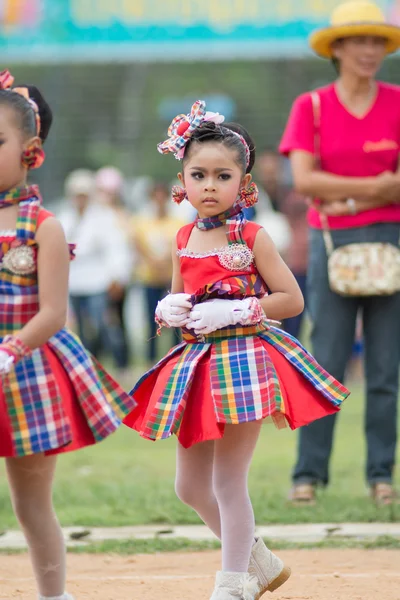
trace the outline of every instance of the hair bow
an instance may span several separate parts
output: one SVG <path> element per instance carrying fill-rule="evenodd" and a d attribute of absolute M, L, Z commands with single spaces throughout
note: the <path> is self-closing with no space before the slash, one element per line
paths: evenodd
<path fill-rule="evenodd" d="M 179 161 L 183 158 L 186 146 L 191 137 L 194 130 L 204 122 L 213 122 L 220 125 L 226 118 L 221 114 L 206 111 L 206 101 L 198 100 L 193 104 L 190 114 L 181 114 L 175 117 L 168 128 L 168 139 L 158 145 L 158 151 L 163 154 L 173 153 Z"/>
<path fill-rule="evenodd" d="M 12 85 L 14 82 L 14 78 L 10 73 L 8 70 L 4 70 L 0 72 L 0 89 L 5 90 L 10 89 Z"/>

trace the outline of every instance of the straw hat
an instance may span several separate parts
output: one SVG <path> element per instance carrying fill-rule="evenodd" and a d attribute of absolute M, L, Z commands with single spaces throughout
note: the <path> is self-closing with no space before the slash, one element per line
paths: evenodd
<path fill-rule="evenodd" d="M 330 26 L 316 31 L 310 37 L 309 42 L 311 47 L 316 53 L 325 58 L 332 58 L 332 44 L 338 39 L 356 36 L 372 36 L 385 38 L 387 41 L 387 54 L 394 52 L 400 47 L 400 27 L 388 24 L 385 18 L 383 11 L 375 3 L 368 0 L 351 0 L 339 5 L 332 13 Z"/>

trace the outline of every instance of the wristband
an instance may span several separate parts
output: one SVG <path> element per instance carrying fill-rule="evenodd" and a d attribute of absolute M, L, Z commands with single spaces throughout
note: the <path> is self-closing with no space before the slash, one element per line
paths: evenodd
<path fill-rule="evenodd" d="M 14 357 L 16 363 L 23 358 L 32 354 L 32 350 L 19 338 L 11 335 L 6 335 L 0 345 L 1 349 L 9 354 Z"/>
<path fill-rule="evenodd" d="M 240 320 L 240 324 L 245 325 L 253 325 L 261 322 L 266 319 L 266 316 L 259 300 L 255 297 L 249 297 L 245 299 L 247 307 L 247 314 Z"/>

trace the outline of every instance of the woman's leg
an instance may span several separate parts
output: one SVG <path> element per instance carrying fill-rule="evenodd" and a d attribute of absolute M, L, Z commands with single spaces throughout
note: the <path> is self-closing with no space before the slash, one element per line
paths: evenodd
<path fill-rule="evenodd" d="M 218 504 L 213 489 L 213 471 L 214 441 L 198 443 L 187 450 L 178 443 L 177 454 L 176 482 L 175 484 L 176 494 L 181 501 L 193 508 L 204 522 L 219 539 L 221 536 L 221 528 L 219 510 Z"/>
<path fill-rule="evenodd" d="M 254 514 L 248 490 L 248 473 L 261 428 L 261 421 L 257 421 L 238 425 L 226 425 L 223 439 L 215 441 L 213 480 L 214 492 L 218 502 L 221 522 L 222 544 L 222 571 L 247 572 L 255 534 Z"/>
<path fill-rule="evenodd" d="M 317 230 L 312 230 L 310 236 L 310 244 L 309 267 L 307 283 L 308 287 L 308 310 L 312 323 L 312 350 L 315 358 L 328 372 L 341 382 L 343 382 L 347 364 L 351 355 L 354 340 L 359 298 L 343 297 L 331 291 L 328 276 L 327 258 L 322 233 Z M 299 430 L 297 462 L 292 475 L 295 486 L 306 484 L 320 484 L 327 485 L 329 481 L 329 467 L 333 442 L 335 424 L 337 420 L 337 413 L 318 420 Z M 335 246 L 351 242 L 353 234 L 351 230 L 336 230 L 335 235 Z"/>
<path fill-rule="evenodd" d="M 11 492 L 11 497 L 14 510 L 28 543 L 31 559 L 40 595 L 44 597 L 63 597 L 65 586 L 65 548 L 62 532 L 52 504 L 52 486 L 56 463 L 56 456 L 46 457 L 43 454 L 20 458 L 6 458 L 7 473 Z"/>
<path fill-rule="evenodd" d="M 369 484 L 374 485 L 378 483 L 392 483 L 395 463 L 397 440 L 397 421 L 399 382 L 400 344 L 400 292 L 391 296 L 369 297 L 364 300 L 363 318 L 364 322 L 365 354 L 365 364 L 367 399 L 365 417 L 365 429 L 367 441 L 367 458 L 366 477 Z"/>

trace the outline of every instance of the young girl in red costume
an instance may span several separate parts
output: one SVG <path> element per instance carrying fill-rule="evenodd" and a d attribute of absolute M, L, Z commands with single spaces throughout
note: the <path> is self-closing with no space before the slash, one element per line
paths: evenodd
<path fill-rule="evenodd" d="M 124 416 L 136 406 L 134 402 L 86 351 L 78 339 L 64 327 L 67 309 L 70 252 L 60 224 L 42 205 L 38 187 L 25 184 L 28 171 L 42 165 L 44 158 L 42 143 L 46 138 L 52 121 L 51 110 L 37 89 L 31 85 L 12 89 L 13 79 L 7 71 L 0 73 L 0 374 L 0 456 L 5 457 L 13 507 L 27 540 L 41 600 L 73 600 L 65 591 L 65 551 L 62 533 L 52 505 L 52 486 L 57 454 L 97 443 L 116 430 Z"/>
<path fill-rule="evenodd" d="M 179 202 L 187 198 L 198 212 L 197 220 L 179 230 L 173 253 L 174 268 L 171 293 L 161 300 L 155 313 L 160 325 L 182 328 L 183 341 L 140 380 L 131 393 L 139 406 L 123 421 L 147 439 L 158 440 L 174 434 L 178 436 L 176 491 L 181 500 L 194 508 L 202 519 L 222 541 L 222 571 L 218 572 L 212 600 L 253 600 L 283 584 L 290 575 L 290 569 L 255 536 L 254 516 L 247 485 L 248 472 L 263 420 L 271 416 L 279 427 L 286 422 L 294 429 L 338 410 L 348 391 L 321 368 L 297 340 L 274 326 L 270 320 L 290 318 L 303 310 L 303 299 L 298 285 L 263 228 L 244 219 L 242 209 L 257 202 L 257 188 L 250 180 L 255 158 L 254 144 L 245 130 L 237 125 L 223 125 L 222 115 L 205 112 L 205 102 L 196 101 L 189 115 L 176 116 L 169 129 L 169 139 L 158 146 L 161 153 L 172 152 L 182 161 L 182 172 L 178 176 L 184 187 L 173 190 L 173 198 Z"/>

